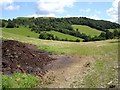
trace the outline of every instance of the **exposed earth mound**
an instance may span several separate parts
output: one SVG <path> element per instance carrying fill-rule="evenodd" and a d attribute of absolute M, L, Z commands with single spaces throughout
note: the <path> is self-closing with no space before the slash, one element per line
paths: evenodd
<path fill-rule="evenodd" d="M 24 44 L 20 42 L 11 40 L 6 40 L 2 41 L 2 73 L 5 74 L 11 74 L 15 72 L 26 73 L 31 73 L 42 76 L 43 75 L 47 72 L 43 70 L 43 66 L 50 62 L 50 61 L 54 59 L 50 57 L 49 58 L 49 54 L 41 51 L 36 48 L 36 46 L 28 44 Z"/>

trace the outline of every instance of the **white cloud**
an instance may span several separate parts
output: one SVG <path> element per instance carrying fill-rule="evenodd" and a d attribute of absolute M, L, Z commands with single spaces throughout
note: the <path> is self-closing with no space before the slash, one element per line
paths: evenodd
<path fill-rule="evenodd" d="M 15 5 L 14 2 L 14 0 L 0 0 L 0 9 L 11 10 L 17 10 L 21 7 L 19 5 Z"/>
<path fill-rule="evenodd" d="M 110 8 L 106 11 L 108 15 L 109 17 L 110 15 L 110 19 L 107 20 L 114 22 L 118 22 L 118 3 L 120 0 L 114 0 L 112 4 L 112 7 Z"/>
<path fill-rule="evenodd" d="M 66 7 L 70 7 L 73 6 L 73 5 L 76 0 L 39 0 L 37 3 L 38 8 L 37 6 L 38 10 L 38 12 L 36 13 L 41 14 L 46 14 L 55 13 L 53 14 L 59 13 L 63 13 L 64 11 L 65 6 Z"/>
<path fill-rule="evenodd" d="M 0 5 L 3 4 L 9 3 L 13 3 L 13 0 L 0 0 Z"/>
<path fill-rule="evenodd" d="M 21 7 L 19 5 L 15 5 L 11 4 L 3 8 L 6 10 L 17 10 Z"/>

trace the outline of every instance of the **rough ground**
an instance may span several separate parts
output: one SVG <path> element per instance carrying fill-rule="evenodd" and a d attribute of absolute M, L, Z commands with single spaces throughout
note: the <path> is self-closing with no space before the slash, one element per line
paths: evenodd
<path fill-rule="evenodd" d="M 36 47 L 36 46 L 28 44 L 24 44 L 20 42 L 11 40 L 4 40 L 6 41 L 2 41 L 2 73 L 5 74 L 11 74 L 15 72 L 30 73 L 38 75 L 40 75 L 40 76 L 45 74 L 46 73 L 47 69 L 46 72 L 44 69 L 43 71 L 43 66 L 47 64 L 48 63 L 54 59 L 52 57 L 51 59 L 48 55 L 48 53 L 43 52 L 39 50 L 39 52 Z"/>
<path fill-rule="evenodd" d="M 70 56 L 66 55 L 67 56 L 63 55 L 55 55 L 51 57 L 54 57 L 52 58 L 57 57 L 57 60 L 53 61 L 46 66 L 44 68 L 49 71 L 48 72 L 45 76 L 44 78 L 53 77 L 51 78 L 55 81 L 51 84 L 47 86 L 50 88 L 68 88 L 72 87 L 73 84 L 77 81 L 83 82 L 82 81 L 83 77 L 86 73 L 88 69 L 89 70 L 95 59 L 93 58 L 95 57 L 81 57 L 77 55 Z"/>
<path fill-rule="evenodd" d="M 91 65 L 94 61 L 94 57 L 81 57 L 77 55 L 71 55 L 73 56 L 67 55 L 51 55 L 48 53 L 41 51 L 36 48 L 36 46 L 28 44 L 24 44 L 20 42 L 11 40 L 6 40 L 8 41 L 2 41 L 2 70 L 3 74 L 11 74 L 15 72 L 20 72 L 25 73 L 36 74 L 34 75 L 45 76 L 42 78 L 49 78 L 53 80 L 54 81 L 52 84 L 48 84 L 48 86 L 46 87 L 53 88 L 68 88 L 78 80 L 82 82 L 83 77 L 86 72 L 90 67 Z"/>

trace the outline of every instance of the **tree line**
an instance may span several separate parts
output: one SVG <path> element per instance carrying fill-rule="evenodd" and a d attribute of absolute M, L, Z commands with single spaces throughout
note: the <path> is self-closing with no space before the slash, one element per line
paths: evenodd
<path fill-rule="evenodd" d="M 10 19 L 6 20 L 2 20 L 4 24 L 4 22 L 6 22 L 11 23 L 9 22 L 16 23 L 14 24 L 21 26 L 19 25 L 29 26 L 30 28 L 34 28 L 33 27 L 37 29 L 38 27 L 39 29 L 38 31 L 36 30 L 38 33 L 40 29 L 41 30 L 45 30 L 43 31 L 47 30 L 45 31 L 49 30 L 48 31 L 52 29 L 52 30 L 61 29 L 65 29 L 72 30 L 74 29 L 70 26 L 75 24 L 78 25 L 86 25 L 93 28 L 103 31 L 106 31 L 106 29 L 111 29 L 120 28 L 120 25 L 119 24 L 108 21 L 100 20 L 96 20 L 84 17 L 78 17 L 62 18 L 57 18 L 47 17 L 49 18 L 41 17 L 36 18 L 32 17 L 30 18 L 24 17 L 18 17 L 18 18 L 11 20 Z"/>
<path fill-rule="evenodd" d="M 89 36 L 83 40 L 84 42 L 93 41 L 97 41 L 111 39 L 119 39 L 120 37 L 120 30 L 115 29 L 113 32 L 111 32 L 108 30 L 105 31 L 107 32 L 100 32 L 102 33 L 98 36 L 91 37 Z"/>
<path fill-rule="evenodd" d="M 80 42 L 80 40 L 79 39 L 73 40 L 68 40 L 67 38 L 63 39 L 61 39 L 58 37 L 50 33 L 46 32 L 41 32 L 39 36 L 40 39 L 51 40 L 64 41 L 76 42 Z"/>
<path fill-rule="evenodd" d="M 83 42 L 96 41 L 104 40 L 111 39 L 119 39 L 120 37 L 120 31 L 116 29 L 117 30 L 115 30 L 112 32 L 111 33 L 108 29 L 106 32 L 100 32 L 102 33 L 98 36 L 93 36 L 95 37 L 88 36 L 82 33 L 81 35 L 83 35 L 82 38 L 84 39 Z M 65 39 L 61 39 L 56 36 L 53 35 L 53 34 L 46 32 L 41 32 L 39 36 L 40 39 L 51 40 L 65 41 L 76 42 L 80 42 L 80 40 L 79 39 L 73 40 L 68 40 L 67 38 Z M 78 37 L 79 37 L 79 36 L 78 35 Z"/>

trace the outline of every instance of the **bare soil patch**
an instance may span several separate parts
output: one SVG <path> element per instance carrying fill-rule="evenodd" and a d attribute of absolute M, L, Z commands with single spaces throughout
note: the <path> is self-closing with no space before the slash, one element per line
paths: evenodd
<path fill-rule="evenodd" d="M 48 72 L 44 77 L 44 78 L 53 77 L 51 78 L 55 81 L 52 84 L 48 85 L 48 88 L 70 88 L 72 83 L 77 82 L 75 81 L 80 81 L 82 82 L 83 77 L 86 73 L 88 69 L 89 70 L 95 59 L 93 58 L 95 57 L 81 57 L 77 55 L 70 56 L 68 55 L 52 55 L 53 58 L 57 57 L 57 60 L 53 61 L 45 66 L 44 69 L 48 70 Z"/>
<path fill-rule="evenodd" d="M 47 65 L 49 62 L 53 60 L 53 58 L 49 57 L 49 54 L 44 52 L 37 49 L 36 46 L 28 44 L 24 44 L 20 42 L 11 40 L 5 40 L 3 41 L 2 42 L 2 73 L 5 74 L 11 74 L 16 72 L 23 73 L 35 74 L 41 76 L 45 74 L 46 73 L 47 69 L 46 72 L 44 69 L 43 71 L 43 66 Z"/>

